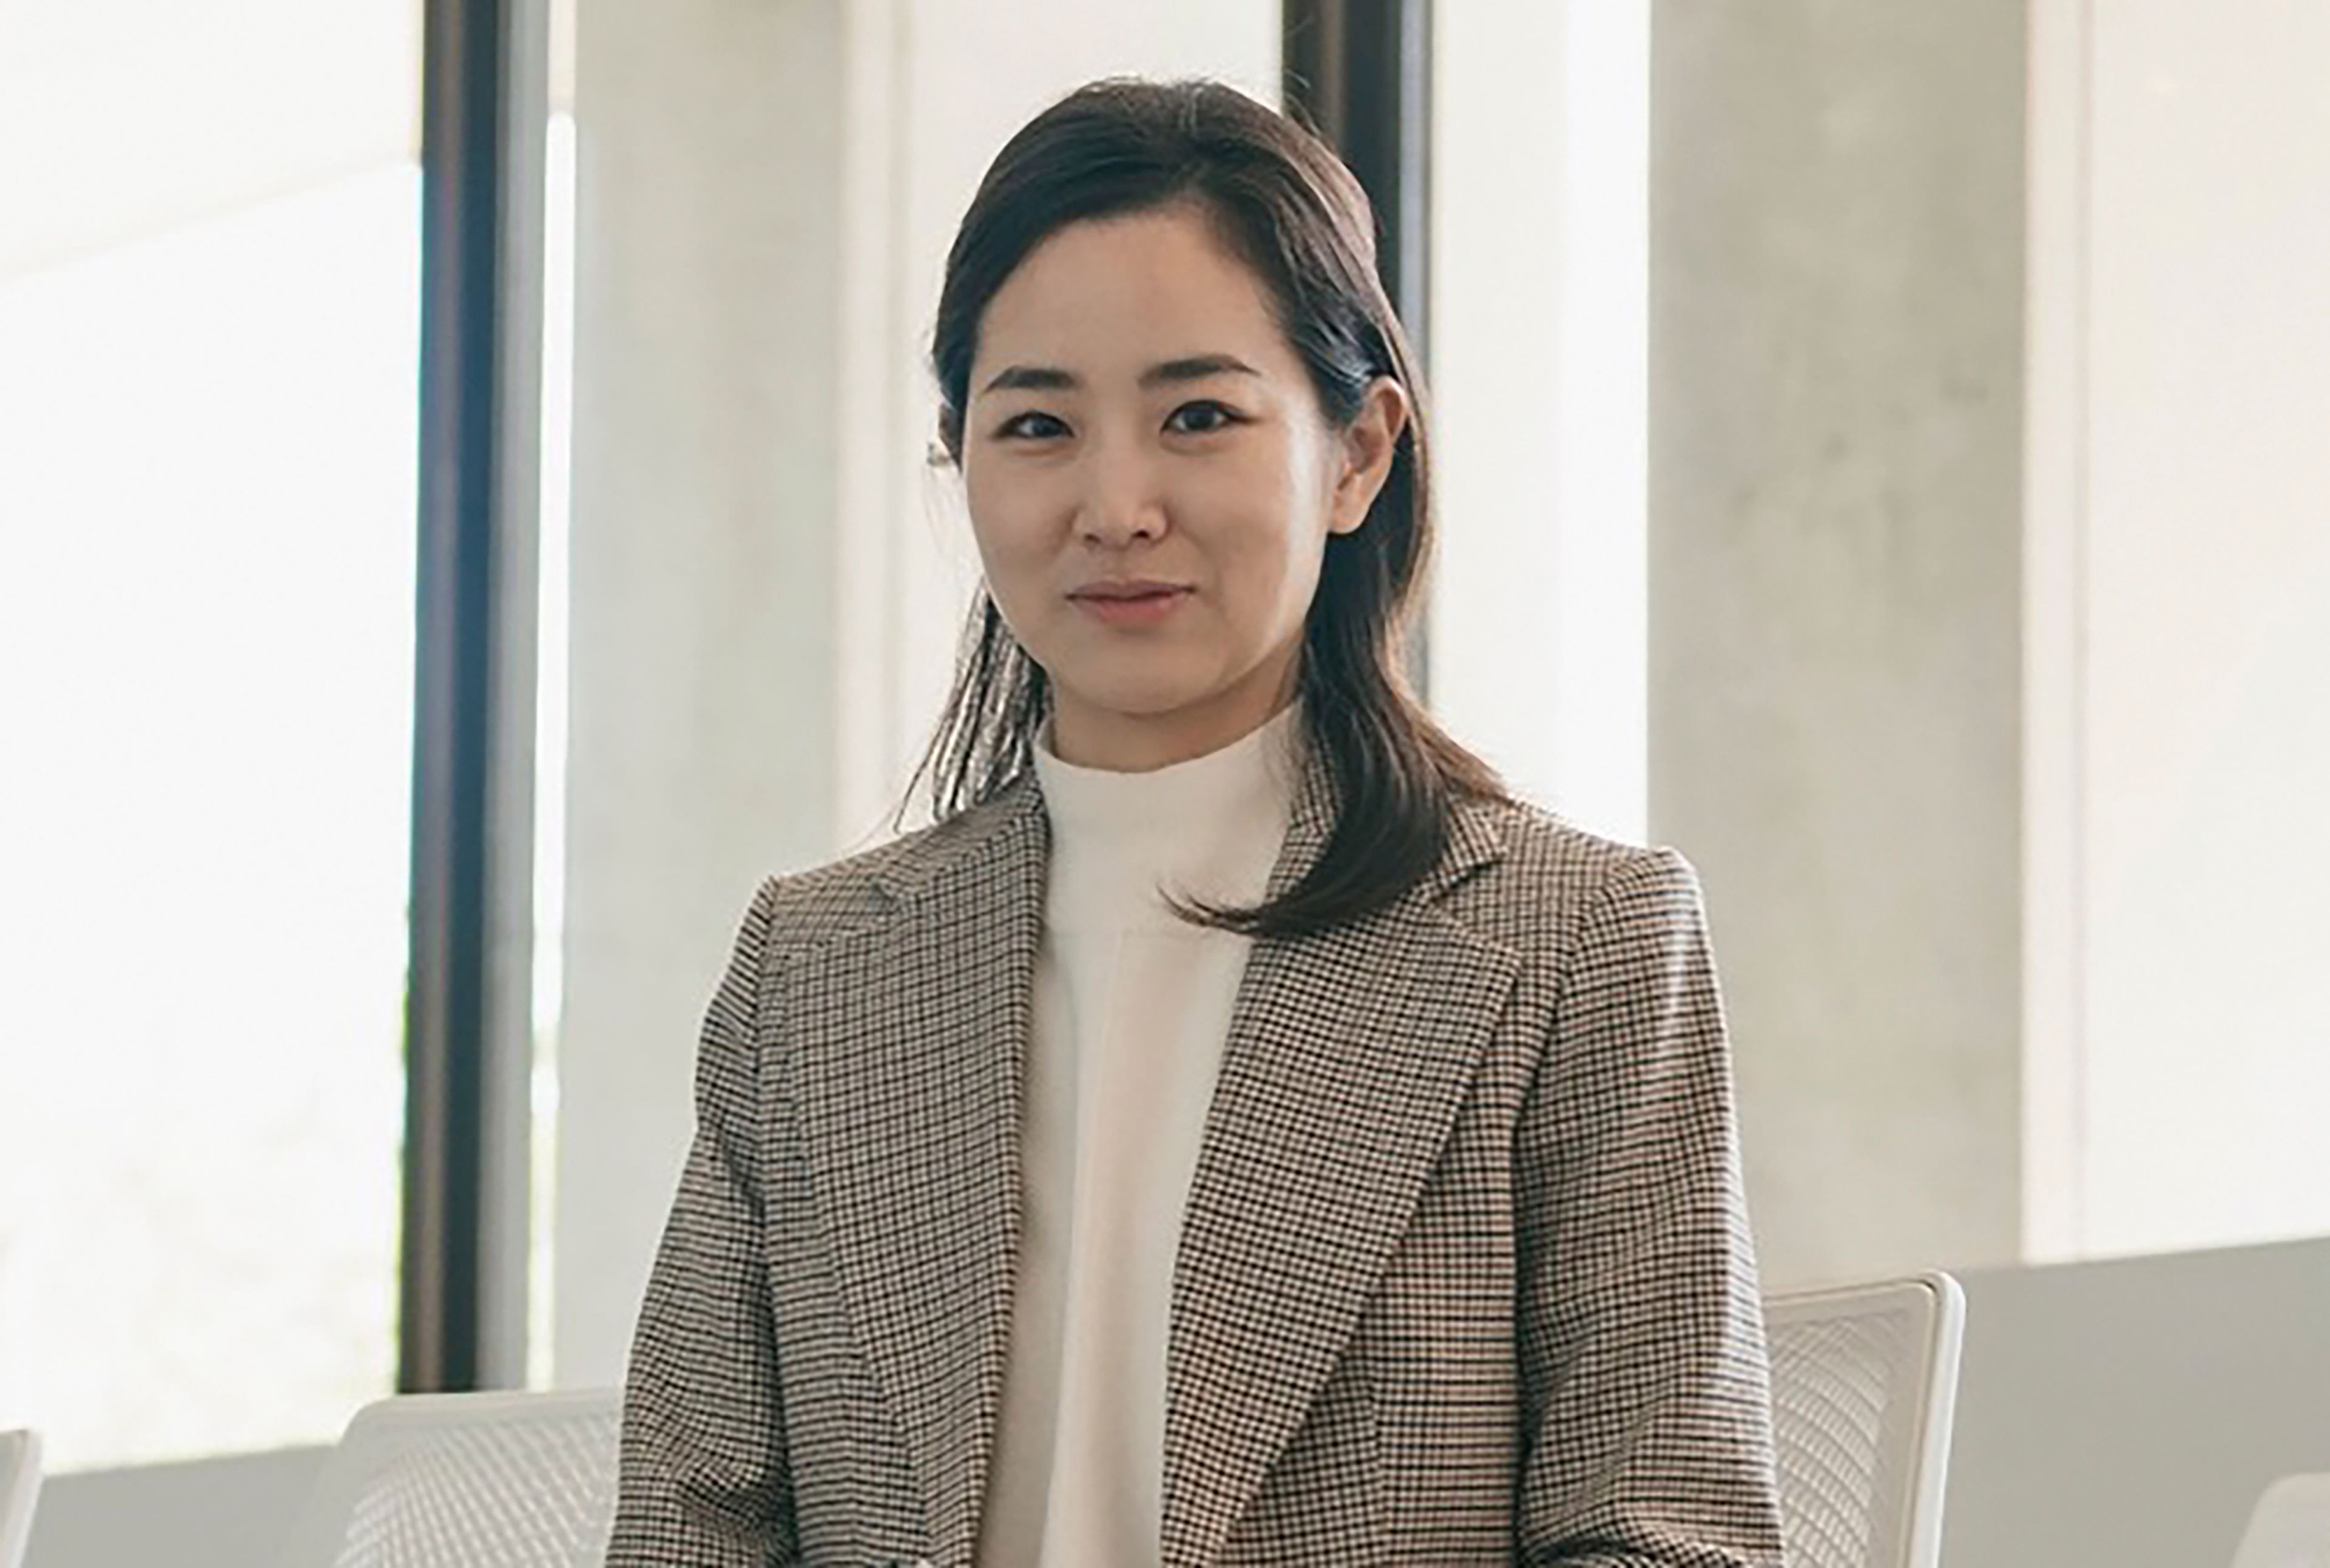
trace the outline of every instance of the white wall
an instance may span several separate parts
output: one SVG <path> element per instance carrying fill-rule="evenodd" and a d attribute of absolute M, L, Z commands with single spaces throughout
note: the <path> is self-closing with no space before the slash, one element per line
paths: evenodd
<path fill-rule="evenodd" d="M 2088 6 L 2050 0 L 2034 7 L 2032 499 L 2033 696 L 2032 1056 L 2033 1147 L 2056 1152 L 2033 1195 L 2034 1250 L 2044 1257 L 2149 1250 L 2330 1232 L 2330 1025 L 2318 984 L 2330 918 L 2330 9 L 2306 0 L 2229 0 L 2202 8 L 2157 0 Z"/>
<path fill-rule="evenodd" d="M 1436 717 L 1501 770 L 1513 787 L 1596 832 L 1638 841 L 1647 831 L 1646 420 L 1649 27 L 1648 0 L 1547 0 L 1532 6 L 1443 6 L 1435 14 L 1429 365 L 1438 544 L 1429 616 L 1429 697 Z"/>

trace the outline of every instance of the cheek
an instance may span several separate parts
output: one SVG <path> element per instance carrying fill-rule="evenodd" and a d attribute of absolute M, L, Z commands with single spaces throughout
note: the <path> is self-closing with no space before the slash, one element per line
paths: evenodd
<path fill-rule="evenodd" d="M 1302 620 L 1315 591 L 1319 567 L 1317 529 L 1309 528 L 1285 512 L 1274 511 L 1241 519 L 1244 526 L 1223 532 L 1210 552 L 1225 585 L 1226 601 L 1232 617 L 1258 633 L 1278 634 L 1285 630 L 1283 622 Z"/>
<path fill-rule="evenodd" d="M 1024 572 L 1037 548 L 1036 516 L 1025 493 L 1016 494 L 1007 486 L 982 485 L 974 475 L 966 481 L 965 500 L 972 534 L 984 565 L 991 580 Z"/>
<path fill-rule="evenodd" d="M 1193 475 L 1179 499 L 1193 526 L 1207 525 L 1213 554 L 1234 555 L 1252 563 L 1267 581 L 1285 576 L 1303 547 L 1306 536 L 1316 532 L 1312 515 L 1318 508 L 1309 494 L 1299 454 L 1280 442 L 1256 442 L 1233 461 L 1225 461 Z"/>

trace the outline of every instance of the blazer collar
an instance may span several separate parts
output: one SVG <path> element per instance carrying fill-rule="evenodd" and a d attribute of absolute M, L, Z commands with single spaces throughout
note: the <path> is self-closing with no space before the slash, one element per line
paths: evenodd
<path fill-rule="evenodd" d="M 1406 1226 L 1519 968 L 1519 956 L 1434 909 L 1441 895 L 1502 852 L 1491 813 L 1465 805 L 1433 871 L 1392 907 L 1368 919 L 1303 940 L 1255 942 L 1239 986 L 1176 1254 L 1169 1332 L 1161 1559 L 1165 1568 L 1209 1566 L 1331 1372 Z M 1032 775 L 903 847 L 868 884 L 882 916 L 794 957 L 786 978 L 784 1077 L 800 1113 L 822 1223 L 857 1338 L 906 1439 L 922 1484 L 934 1562 L 968 1565 L 975 1548 L 1009 1347 L 1021 1219 L 1018 1128 L 1050 835 L 1039 790 Z M 1322 851 L 1340 795 L 1314 747 L 1306 761 L 1266 898 L 1292 887 Z"/>

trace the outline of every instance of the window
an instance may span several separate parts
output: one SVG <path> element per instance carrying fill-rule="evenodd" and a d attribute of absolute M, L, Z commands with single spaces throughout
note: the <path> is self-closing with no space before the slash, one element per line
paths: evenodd
<path fill-rule="evenodd" d="M 331 6 L 144 7 L 132 28 L 111 11 L 19 10 L 0 42 L 0 194 L 12 215 L 0 246 L 0 1423 L 38 1426 L 61 1470 L 326 1440 L 393 1380 L 412 724 L 419 219 L 417 150 L 420 13 L 411 0 L 347 0 Z"/>

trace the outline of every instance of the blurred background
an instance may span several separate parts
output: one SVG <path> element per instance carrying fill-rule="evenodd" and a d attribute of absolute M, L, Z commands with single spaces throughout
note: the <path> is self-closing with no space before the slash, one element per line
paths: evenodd
<path fill-rule="evenodd" d="M 925 464 L 936 400 L 923 362 L 952 227 L 1000 142 L 1057 94 L 1099 74 L 1210 75 L 1321 119 L 1378 198 L 1388 277 L 1428 364 L 1442 528 L 1422 665 L 1430 706 L 1524 791 L 1599 832 L 1679 846 L 1702 873 L 1735 1035 L 1749 1196 L 1768 1288 L 1940 1266 L 1980 1278 L 2214 1251 L 2300 1263 L 2285 1312 L 2330 1314 L 2330 25 L 2322 0 L 1413 0 L 1404 3 L 855 0 L 0 1 L 0 1425 L 41 1428 L 61 1482 L 328 1444 L 358 1404 L 399 1389 L 614 1383 L 686 1142 L 696 1024 L 755 883 L 877 842 L 943 697 L 978 564 L 951 480 Z"/>

